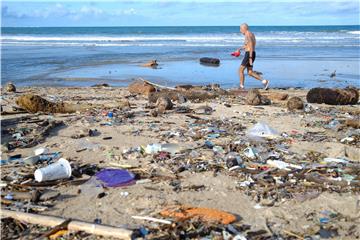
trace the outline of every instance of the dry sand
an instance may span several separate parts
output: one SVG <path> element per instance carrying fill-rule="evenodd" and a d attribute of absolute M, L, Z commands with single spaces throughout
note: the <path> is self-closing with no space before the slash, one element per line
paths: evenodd
<path fill-rule="evenodd" d="M 253 230 L 266 229 L 266 221 L 274 223 L 273 228 L 280 232 L 284 230 L 306 235 L 319 220 L 318 215 L 323 209 L 341 214 L 352 220 L 342 222 L 339 232 L 342 239 L 350 239 L 355 236 L 359 237 L 359 194 L 353 192 L 341 193 L 325 191 L 315 198 L 301 202 L 295 198 L 281 200 L 269 207 L 255 208 L 258 204 L 255 199 L 238 188 L 239 179 L 226 169 L 214 175 L 213 171 L 195 172 L 185 171 L 177 174 L 177 179 L 181 181 L 182 190 L 176 192 L 170 184 L 170 180 L 161 179 L 157 181 L 120 188 L 110 188 L 106 190 L 106 196 L 102 198 L 92 198 L 84 193 L 78 193 L 79 186 L 69 185 L 61 186 L 57 188 L 61 193 L 54 206 L 43 214 L 59 216 L 93 222 L 95 218 L 100 219 L 102 223 L 117 226 L 136 226 L 150 223 L 130 218 L 134 215 L 150 216 L 169 205 L 178 204 L 215 208 L 238 215 L 243 223 L 251 225 Z M 183 114 L 168 111 L 163 115 L 152 117 L 149 113 L 150 109 L 144 109 L 148 101 L 143 97 L 130 95 L 126 88 L 64 88 L 33 87 L 18 89 L 17 93 L 3 93 L 4 111 L 14 104 L 16 97 L 26 93 L 37 94 L 49 100 L 78 104 L 93 104 L 97 106 L 98 111 L 69 114 L 29 114 L 3 115 L 1 120 L 30 115 L 43 119 L 47 118 L 63 120 L 66 125 L 51 132 L 46 141 L 31 148 L 18 148 L 10 152 L 2 152 L 2 159 L 7 159 L 8 155 L 21 154 L 26 157 L 32 155 L 33 150 L 40 146 L 47 147 L 52 151 L 60 151 L 63 157 L 79 165 L 87 163 L 97 165 L 101 168 L 110 166 L 110 163 L 125 164 L 140 168 L 145 172 L 155 171 L 160 175 L 172 178 L 176 176 L 166 165 L 153 162 L 149 156 L 124 159 L 121 155 L 124 149 L 165 141 L 179 144 L 185 147 L 197 146 L 196 142 L 186 138 L 176 136 L 171 138 L 166 137 L 166 133 L 186 131 L 190 119 Z M 239 123 L 248 129 L 261 120 L 280 132 L 301 134 L 316 132 L 327 137 L 322 141 L 294 139 L 289 149 L 299 156 L 303 156 L 312 150 L 321 153 L 326 157 L 341 158 L 345 156 L 354 161 L 360 161 L 360 154 L 358 146 L 339 142 L 342 133 L 324 128 L 324 124 L 320 122 L 333 118 L 344 119 L 359 113 L 359 106 L 332 106 L 312 104 L 317 110 L 310 114 L 306 114 L 302 111 L 291 113 L 286 110 L 286 101 L 275 101 L 269 106 L 245 106 L 243 98 L 217 99 L 199 103 L 183 103 L 192 108 L 207 105 L 216 110 L 210 115 L 197 115 L 204 119 L 220 119 Z M 112 126 L 101 126 L 100 123 L 106 121 L 106 117 L 101 115 L 101 110 L 109 110 L 115 107 L 126 98 L 131 103 L 131 111 L 135 114 L 133 118 L 123 118 L 123 122 Z M 96 129 L 100 132 L 99 136 L 74 139 L 69 137 L 81 128 Z M 271 92 L 285 92 L 292 96 L 297 96 L 305 101 L 306 90 L 293 90 L 271 90 Z M 83 142 L 87 141 L 98 144 L 98 148 L 77 152 Z M 230 143 L 236 140 L 225 136 L 213 141 Z M 201 190 L 185 189 L 193 185 L 205 185 Z M 14 169 L 2 168 L 2 178 Z M 204 155 L 204 161 L 213 157 L 211 151 Z M 2 144 L 10 138 L 2 134 Z M 357 225 L 355 233 L 349 233 L 353 225 Z M 112 140 L 102 140 L 107 136 L 111 136 Z M 122 196 L 121 192 L 128 192 L 129 196 Z M 225 107 L 224 102 L 230 103 L 231 107 Z M 31 173 L 36 167 L 26 169 Z M 113 152 L 114 157 L 109 157 L 109 151 Z M 328 112 L 327 118 L 324 112 Z M 321 115 L 319 109 L 323 110 Z"/>

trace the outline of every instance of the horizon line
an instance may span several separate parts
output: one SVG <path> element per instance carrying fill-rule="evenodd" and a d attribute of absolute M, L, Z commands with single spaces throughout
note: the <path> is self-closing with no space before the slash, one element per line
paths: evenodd
<path fill-rule="evenodd" d="M 46 28 L 53 27 L 71 28 L 76 27 L 239 27 L 240 25 L 241 24 L 237 25 L 185 25 L 181 26 L 171 25 L 152 25 L 154 26 L 148 25 L 131 25 L 115 26 L 117 25 L 111 26 L 61 26 L 1 26 L 1 28 L 43 28 L 48 27 Z M 360 24 L 332 24 L 330 25 L 250 25 L 250 27 L 310 27 L 341 26 L 360 26 Z"/>

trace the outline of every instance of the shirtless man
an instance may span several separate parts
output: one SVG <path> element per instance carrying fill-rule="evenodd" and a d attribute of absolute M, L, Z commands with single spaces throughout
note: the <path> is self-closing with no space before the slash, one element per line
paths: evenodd
<path fill-rule="evenodd" d="M 248 75 L 258 80 L 262 81 L 265 90 L 268 89 L 269 83 L 269 81 L 264 79 L 256 73 L 253 70 L 253 64 L 255 60 L 256 56 L 255 48 L 256 46 L 256 40 L 255 35 L 251 32 L 249 30 L 249 26 L 245 23 L 243 23 L 240 27 L 240 31 L 245 37 L 244 46 L 241 47 L 237 50 L 239 53 L 242 48 L 246 51 L 243 60 L 239 69 L 240 83 L 240 89 L 244 89 L 244 82 L 245 78 L 244 73 L 245 67 L 247 70 Z"/>

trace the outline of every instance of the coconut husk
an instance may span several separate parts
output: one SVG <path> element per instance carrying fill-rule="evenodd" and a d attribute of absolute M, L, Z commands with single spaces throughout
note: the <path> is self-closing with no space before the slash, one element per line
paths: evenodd
<path fill-rule="evenodd" d="M 20 106 L 22 108 L 31 113 L 43 112 L 46 113 L 72 113 L 78 111 L 84 110 L 89 106 L 77 105 L 73 105 L 62 102 L 58 103 L 51 102 L 37 95 L 30 94 L 26 94 L 21 96 L 16 99 L 16 104 Z"/>
<path fill-rule="evenodd" d="M 261 95 L 259 91 L 260 90 L 254 89 L 250 89 L 252 90 L 249 90 L 246 96 L 246 98 L 245 100 L 248 105 L 266 105 L 270 104 L 270 100 L 264 96 Z"/>
<path fill-rule="evenodd" d="M 14 84 L 10 83 L 8 83 L 5 88 L 6 92 L 16 92 L 16 86 Z"/>
<path fill-rule="evenodd" d="M 156 88 L 152 85 L 144 81 L 136 80 L 138 81 L 135 81 L 128 86 L 128 89 L 131 94 L 139 94 L 145 96 L 149 96 L 150 93 L 156 91 Z"/>
<path fill-rule="evenodd" d="M 156 103 L 157 109 L 158 107 L 159 112 L 163 113 L 164 112 L 167 110 L 171 110 L 173 108 L 173 104 L 170 99 L 171 98 L 165 97 L 161 97 L 157 99 Z"/>
<path fill-rule="evenodd" d="M 356 129 L 360 128 L 360 119 L 349 119 L 345 121 L 345 125 L 351 127 L 356 128 Z"/>
<path fill-rule="evenodd" d="M 300 110 L 304 108 L 304 104 L 301 98 L 297 97 L 293 97 L 289 99 L 287 103 L 287 107 L 289 111 Z"/>

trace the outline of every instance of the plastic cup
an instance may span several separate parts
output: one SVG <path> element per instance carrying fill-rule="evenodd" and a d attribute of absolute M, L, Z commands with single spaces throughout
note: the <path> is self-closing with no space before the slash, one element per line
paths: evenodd
<path fill-rule="evenodd" d="M 66 159 L 62 158 L 57 161 L 57 162 L 50 165 L 46 167 L 38 169 L 37 169 L 34 174 L 36 182 L 41 182 L 55 180 L 69 178 L 71 175 L 71 168 L 70 164 Z"/>

